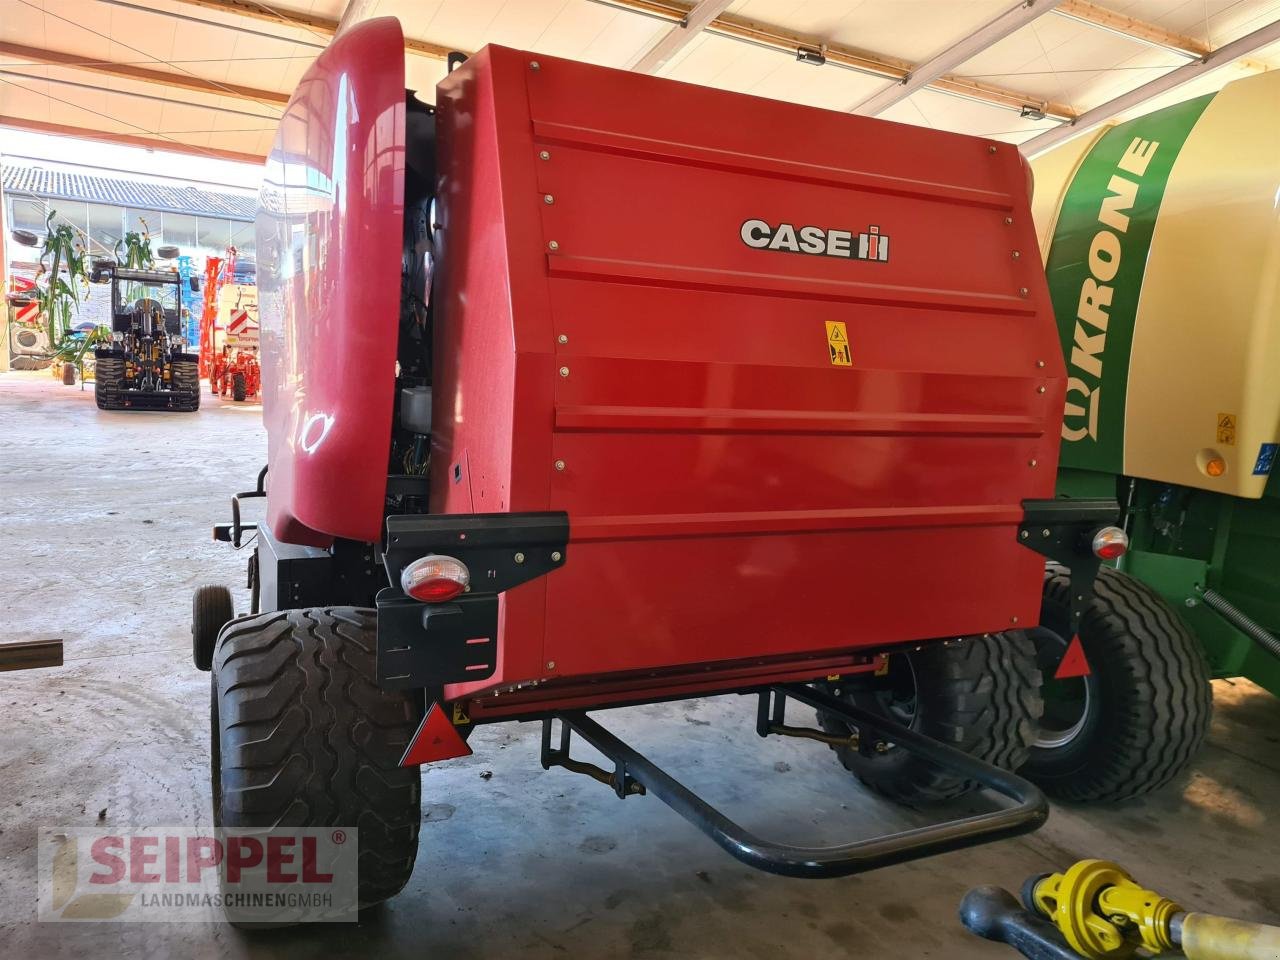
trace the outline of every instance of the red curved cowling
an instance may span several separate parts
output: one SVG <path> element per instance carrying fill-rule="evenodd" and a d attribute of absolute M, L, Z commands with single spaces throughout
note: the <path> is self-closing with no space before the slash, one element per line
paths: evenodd
<path fill-rule="evenodd" d="M 333 42 L 310 67 L 285 110 L 267 163 L 256 226 L 263 368 L 264 419 L 268 433 L 270 470 L 267 521 L 278 540 L 325 547 L 336 537 L 373 541 L 380 538 L 393 408 L 402 239 L 405 148 L 405 102 L 402 30 L 394 17 L 360 23 Z"/>

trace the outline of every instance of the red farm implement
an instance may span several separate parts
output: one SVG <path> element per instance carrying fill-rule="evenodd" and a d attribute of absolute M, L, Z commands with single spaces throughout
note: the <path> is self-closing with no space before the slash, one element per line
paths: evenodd
<path fill-rule="evenodd" d="M 194 660 L 213 675 L 216 816 L 224 827 L 360 825 L 362 904 L 393 896 L 410 876 L 419 821 L 419 764 L 464 755 L 476 725 L 517 719 L 543 722 L 542 764 L 594 776 L 622 797 L 653 793 L 744 863 L 792 877 L 835 877 L 1023 833 L 1045 820 L 1043 795 L 1010 770 L 1025 759 L 1041 709 L 1034 649 L 1022 630 L 1037 624 L 1046 555 L 1070 565 L 1077 617 L 1099 563 L 1090 544 L 1117 513 L 1114 501 L 1052 499 L 1066 379 L 1028 203 L 1028 171 L 1015 146 L 765 100 L 493 46 L 473 56 L 438 85 L 435 109 L 404 93 L 402 34 L 393 18 L 360 23 L 323 51 L 287 109 L 261 197 L 258 231 L 267 466 L 214 536 L 237 543 L 254 528 L 251 611 L 235 619 L 225 588 L 203 588 L 195 597 Z M 1006 799 L 995 811 L 822 849 L 764 840 L 731 821 L 586 714 L 606 707 L 737 692 L 758 697 L 757 734 L 817 738 L 869 786 L 898 799 L 950 799 L 980 784 Z M 286 734 L 328 764 L 282 760 Z M 575 735 L 608 758 L 607 770 L 570 754 Z M 266 497 L 265 522 L 241 523 L 244 497 Z M 791 700 L 817 710 L 816 729 L 787 722 Z M 374 802 L 359 784 L 373 770 L 382 785 Z M 338 712 L 307 699 L 341 690 Z"/>

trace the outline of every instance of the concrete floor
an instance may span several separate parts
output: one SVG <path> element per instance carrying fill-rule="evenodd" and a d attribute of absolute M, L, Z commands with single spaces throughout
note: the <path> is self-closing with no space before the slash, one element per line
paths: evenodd
<path fill-rule="evenodd" d="M 265 453 L 257 410 L 209 401 L 198 415 L 100 414 L 90 393 L 60 386 L 44 373 L 0 375 L 0 487 L 9 513 L 0 527 L 0 640 L 65 637 L 67 664 L 60 669 L 0 674 L 0 956 L 29 958 L 80 957 L 446 957 L 873 957 L 998 958 L 1015 954 L 964 934 L 956 919 L 956 903 L 971 884 L 998 883 L 1016 890 L 1024 877 L 1094 855 L 1120 860 L 1161 891 L 1194 908 L 1275 922 L 1280 915 L 1280 835 L 1270 818 L 1280 794 L 1280 704 L 1248 683 L 1217 683 L 1214 730 L 1189 777 L 1158 795 L 1117 808 L 1056 808 L 1046 828 L 1028 837 L 837 882 L 776 879 L 740 866 L 652 797 L 619 801 L 594 781 L 538 766 L 535 725 L 481 727 L 472 739 L 476 756 L 425 770 L 420 860 L 408 890 L 365 922 L 249 935 L 222 924 L 52 924 L 35 922 L 36 825 L 93 825 L 104 807 L 110 824 L 209 824 L 207 678 L 189 662 L 190 589 L 203 581 L 243 583 L 243 556 L 208 540 L 209 523 L 225 518 L 230 493 L 250 486 Z M 752 701 L 731 697 L 617 712 L 608 724 L 753 829 L 797 841 L 826 843 L 925 822 L 922 816 L 866 795 L 818 744 L 754 737 Z"/>

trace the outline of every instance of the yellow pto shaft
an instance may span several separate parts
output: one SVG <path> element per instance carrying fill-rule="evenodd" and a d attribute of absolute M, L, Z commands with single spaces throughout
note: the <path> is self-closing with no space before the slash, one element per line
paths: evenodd
<path fill-rule="evenodd" d="M 1033 879 L 1024 890 L 1025 905 L 1053 922 L 1075 952 L 1090 960 L 1133 957 L 1140 948 L 1156 955 L 1178 948 L 1190 960 L 1280 960 L 1280 928 L 1198 913 L 1188 913 L 1173 901 L 1137 884 L 1124 869 L 1109 861 L 1082 860 L 1064 872 Z"/>

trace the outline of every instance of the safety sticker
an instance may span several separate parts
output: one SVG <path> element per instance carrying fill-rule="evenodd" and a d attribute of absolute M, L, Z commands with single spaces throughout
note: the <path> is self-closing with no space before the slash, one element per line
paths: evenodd
<path fill-rule="evenodd" d="M 827 321 L 825 323 L 831 364 L 838 366 L 851 366 L 852 363 L 845 322 Z"/>
<path fill-rule="evenodd" d="M 1236 442 L 1237 415 L 1226 413 L 1218 413 L 1216 435 L 1218 443 L 1226 445 L 1234 446 Z"/>
<path fill-rule="evenodd" d="M 1256 476 L 1266 476 L 1270 474 L 1276 459 L 1277 452 L 1280 451 L 1280 443 L 1262 443 L 1260 447 L 1259 453 L 1252 472 Z"/>
<path fill-rule="evenodd" d="M 456 702 L 452 704 L 452 724 L 456 726 L 471 724 L 471 721 L 461 703 Z"/>

